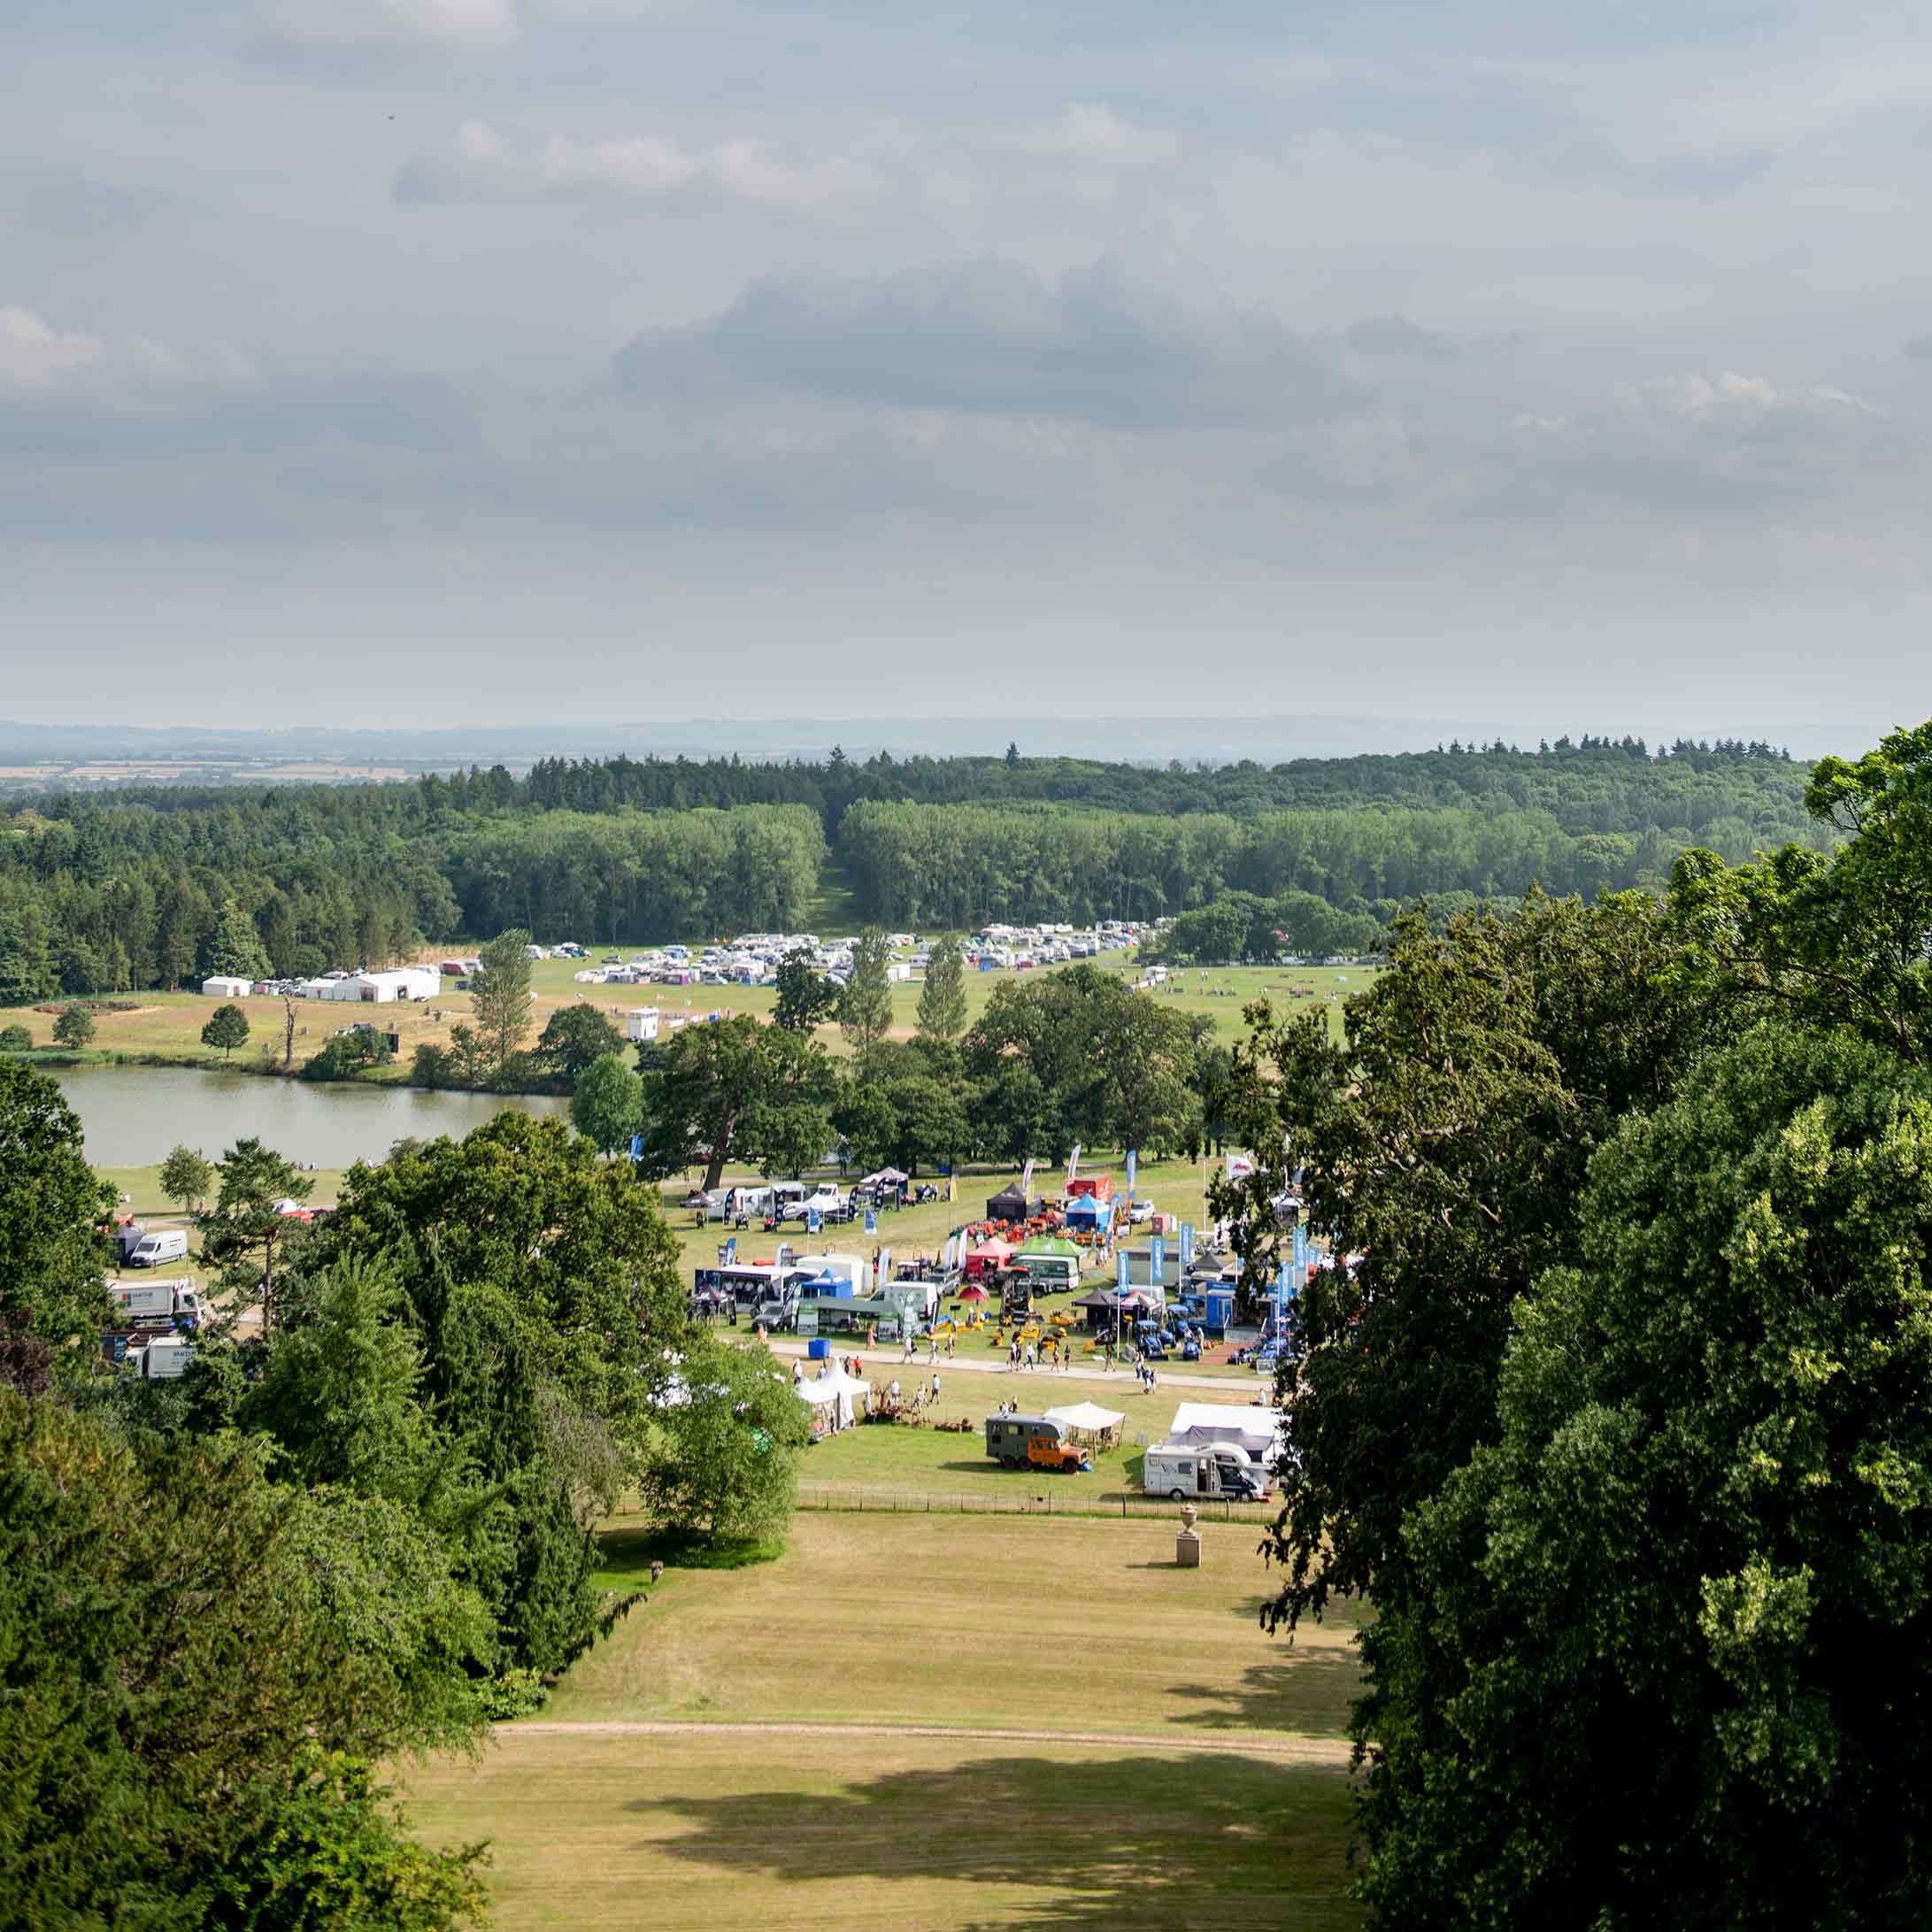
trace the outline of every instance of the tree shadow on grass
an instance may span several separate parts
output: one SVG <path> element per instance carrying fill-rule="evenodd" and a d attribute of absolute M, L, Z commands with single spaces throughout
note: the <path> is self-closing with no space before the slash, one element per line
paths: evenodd
<path fill-rule="evenodd" d="M 788 1790 L 633 1801 L 631 1812 L 674 1814 L 690 1828 L 683 1837 L 652 1841 L 651 1851 L 799 1890 L 798 1913 L 819 1919 L 835 1905 L 837 1886 L 859 1880 L 970 1885 L 997 1895 L 966 1901 L 952 1932 L 986 1932 L 1022 1924 L 1035 1932 L 1226 1932 L 1229 1925 L 1269 1924 L 1313 1932 L 1360 1926 L 1361 1915 L 1348 1896 L 1351 1783 L 1341 1767 L 1291 1765 L 1225 1752 L 1067 1760 L 1019 1757 L 982 1758 L 939 1769 L 895 1772 L 835 1791 Z M 812 1752 L 811 1740 L 787 1740 L 787 1751 Z M 880 1915 L 876 1893 L 866 1899 L 867 1921 Z M 787 1922 L 781 1902 L 766 1922 Z"/>
<path fill-rule="evenodd" d="M 1164 1693 L 1164 1700 L 1185 1700 L 1197 1708 L 1174 1714 L 1174 1721 L 1212 1729 L 1280 1730 L 1335 1737 L 1343 1736 L 1351 1704 L 1362 1692 L 1359 1657 L 1352 1648 L 1303 1647 L 1245 1668 L 1236 1682 L 1212 1684 L 1176 1684 Z"/>

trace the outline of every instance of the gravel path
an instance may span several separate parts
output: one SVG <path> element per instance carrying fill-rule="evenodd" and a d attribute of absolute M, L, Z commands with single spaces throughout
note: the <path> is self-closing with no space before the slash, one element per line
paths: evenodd
<path fill-rule="evenodd" d="M 881 1344 L 867 1348 L 861 1340 L 856 1347 L 879 1370 L 908 1366 L 920 1371 L 935 1366 L 945 1374 L 960 1372 L 1000 1374 L 1009 1373 L 1004 1359 L 974 1360 L 940 1356 L 936 1364 L 928 1364 L 923 1350 L 917 1350 L 910 1366 L 903 1361 L 903 1345 Z M 1255 1375 L 1250 1383 L 1169 1370 L 1165 1364 L 1156 1364 L 1158 1390 L 1170 1386 L 1217 1390 L 1229 1402 L 1252 1402 L 1257 1395 L 1272 1396 L 1272 1378 Z M 1133 1372 L 1077 1366 L 1062 1371 L 1040 1366 L 1025 1372 L 1069 1382 L 1097 1382 L 1140 1392 Z M 789 1357 L 805 1357 L 807 1344 L 797 1340 L 773 1336 L 768 1344 L 774 1353 Z M 854 1345 L 848 1340 L 843 1352 L 851 1352 Z"/>

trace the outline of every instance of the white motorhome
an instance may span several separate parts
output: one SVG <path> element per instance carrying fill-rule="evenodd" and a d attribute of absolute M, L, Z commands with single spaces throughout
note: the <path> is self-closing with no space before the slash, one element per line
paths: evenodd
<path fill-rule="evenodd" d="M 127 1255 L 126 1265 L 134 1267 L 149 1267 L 187 1258 L 189 1238 L 186 1229 L 155 1230 L 143 1235 Z"/>
<path fill-rule="evenodd" d="M 1266 1500 L 1271 1488 L 1267 1469 L 1232 1443 L 1202 1444 L 1169 1443 L 1148 1448 L 1143 1456 L 1143 1491 L 1150 1495 L 1163 1495 L 1178 1501 L 1220 1497 L 1235 1500 Z"/>

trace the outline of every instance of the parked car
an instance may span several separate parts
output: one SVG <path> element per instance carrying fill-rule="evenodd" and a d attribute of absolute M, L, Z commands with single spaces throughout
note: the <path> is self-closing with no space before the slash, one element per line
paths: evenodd
<path fill-rule="evenodd" d="M 1058 1473 L 1089 1473 L 1093 1466 L 1090 1455 L 1085 1448 L 1057 1438 L 1036 1434 L 1028 1440 L 1027 1453 L 1028 1466 Z"/>

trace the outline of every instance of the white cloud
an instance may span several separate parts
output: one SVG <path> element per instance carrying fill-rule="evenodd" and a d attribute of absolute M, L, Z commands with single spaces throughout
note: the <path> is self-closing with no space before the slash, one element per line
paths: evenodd
<path fill-rule="evenodd" d="M 1179 142 L 1171 132 L 1137 126 L 1101 103 L 1071 103 L 1058 121 L 1021 143 L 1036 150 L 1117 166 L 1151 165 L 1173 159 L 1179 153 Z"/>
<path fill-rule="evenodd" d="M 520 37 L 520 26 L 516 0 L 266 0 L 256 13 L 257 26 L 273 45 L 290 52 L 328 55 L 434 50 L 490 50 L 513 44 Z"/>
<path fill-rule="evenodd" d="M 401 168 L 394 187 L 398 200 L 425 202 L 599 198 L 645 202 L 683 200 L 740 203 L 801 213 L 823 213 L 868 190 L 865 171 L 838 159 L 803 164 L 781 158 L 760 142 L 740 138 L 693 152 L 672 140 L 645 135 L 586 143 L 555 135 L 535 142 L 504 135 L 482 119 L 470 119 L 443 148 L 417 156 Z"/>
<path fill-rule="evenodd" d="M 0 447 L 90 452 L 167 447 L 272 448 L 328 435 L 363 444 L 432 451 L 462 447 L 472 438 L 468 416 L 452 392 L 439 380 L 380 366 L 312 366 L 254 357 L 219 342 L 184 347 L 135 335 L 114 339 L 58 332 L 27 306 L 0 306 Z"/>
<path fill-rule="evenodd" d="M 32 310 L 18 305 L 0 306 L 0 393 L 49 391 L 66 378 L 100 361 L 102 343 L 88 335 L 59 333 Z"/>

